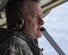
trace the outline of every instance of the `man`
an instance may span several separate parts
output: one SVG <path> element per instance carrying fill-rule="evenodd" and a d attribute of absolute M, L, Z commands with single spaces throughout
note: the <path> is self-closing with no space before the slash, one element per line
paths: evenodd
<path fill-rule="evenodd" d="M 42 15 L 43 15 L 42 12 L 41 7 L 38 0 L 9 0 L 6 6 L 6 10 L 7 22 L 7 28 L 12 31 L 13 31 L 14 34 L 10 36 L 9 35 L 7 39 L 6 37 L 6 40 L 2 42 L 1 48 L 2 47 L 3 47 L 1 51 L 0 50 L 0 55 L 42 55 L 40 51 L 40 47 L 39 49 L 37 39 L 42 36 L 42 32 L 40 31 L 40 27 L 41 29 L 43 24 Z"/>

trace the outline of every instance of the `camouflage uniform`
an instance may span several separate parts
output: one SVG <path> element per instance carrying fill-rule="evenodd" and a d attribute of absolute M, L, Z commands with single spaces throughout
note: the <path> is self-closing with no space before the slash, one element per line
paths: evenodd
<path fill-rule="evenodd" d="M 0 32 L 0 37 L 2 37 L 0 40 L 0 55 L 43 55 L 41 54 L 40 54 L 40 50 L 38 46 L 38 44 L 36 40 L 32 41 L 34 40 L 31 40 L 31 38 L 28 38 L 28 37 L 17 32 L 10 34 L 11 32 L 9 33 L 8 34 L 6 33 L 1 34 Z M 3 36 L 3 34 L 4 34 L 4 35 Z M 14 34 L 14 35 L 13 36 L 13 34 Z"/>

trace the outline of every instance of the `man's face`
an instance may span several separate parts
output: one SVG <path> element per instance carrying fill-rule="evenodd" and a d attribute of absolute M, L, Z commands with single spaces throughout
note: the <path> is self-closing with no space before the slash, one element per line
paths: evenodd
<path fill-rule="evenodd" d="M 42 15 L 43 15 L 41 10 L 41 6 L 39 4 L 35 3 L 33 3 L 33 2 L 29 4 L 29 9 L 28 7 L 29 14 L 26 15 L 24 20 L 25 22 L 25 24 L 23 30 L 24 33 L 32 37 L 33 38 L 37 39 L 39 36 L 40 38 L 42 34 L 40 30 L 40 29 L 42 26 L 41 25 L 43 24 Z"/>

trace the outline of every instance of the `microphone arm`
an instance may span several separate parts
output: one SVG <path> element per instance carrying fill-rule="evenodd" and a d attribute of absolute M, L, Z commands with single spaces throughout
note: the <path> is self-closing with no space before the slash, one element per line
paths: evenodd
<path fill-rule="evenodd" d="M 52 46 L 57 52 L 59 55 L 65 55 L 65 54 L 57 44 L 54 40 L 45 29 L 46 28 L 42 28 L 39 30 L 41 30 L 44 36 L 49 42 Z"/>

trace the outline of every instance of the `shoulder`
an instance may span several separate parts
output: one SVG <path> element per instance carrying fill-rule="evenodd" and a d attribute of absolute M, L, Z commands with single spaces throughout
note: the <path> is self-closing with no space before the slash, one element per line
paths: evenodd
<path fill-rule="evenodd" d="M 32 53 L 30 47 L 29 47 L 24 39 L 21 39 L 19 36 L 21 35 L 17 36 L 19 35 L 16 35 L 20 33 L 16 33 L 16 34 L 13 32 L 9 30 L 5 29 L 0 29 L 0 55 L 11 55 L 9 54 L 14 55 L 18 55 L 16 54 L 21 55 L 32 55 Z M 23 37 L 23 36 L 22 35 L 22 37 Z"/>
<path fill-rule="evenodd" d="M 5 55 L 10 51 L 10 54 L 13 55 L 19 54 L 20 55 L 33 55 L 30 48 L 27 44 L 25 40 L 21 39 L 18 35 L 13 35 L 9 36 L 9 38 L 6 38 L 6 39 L 1 42 L 3 43 L 0 43 L 0 50 L 4 50 L 0 52 L 4 52 Z M 0 54 L 4 55 L 1 53 L 0 53 Z M 23 36 L 22 35 L 22 37 L 23 37 Z"/>
<path fill-rule="evenodd" d="M 18 53 L 26 55 L 33 55 L 33 54 L 30 48 L 24 39 L 20 38 L 18 35 L 14 35 L 16 36 L 13 36 L 12 41 L 10 44 L 10 48 L 12 49 L 10 49 L 13 53 L 13 48 L 16 53 L 18 50 Z M 22 35 L 22 37 L 23 37 L 23 36 Z"/>

